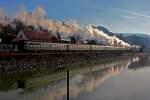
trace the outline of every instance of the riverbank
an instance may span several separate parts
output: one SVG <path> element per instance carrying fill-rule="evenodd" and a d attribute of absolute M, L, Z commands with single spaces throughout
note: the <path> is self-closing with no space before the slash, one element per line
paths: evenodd
<path fill-rule="evenodd" d="M 106 59 L 109 59 L 117 57 L 121 57 L 121 55 L 125 54 L 125 53 L 124 53 L 117 51 L 100 51 L 102 52 L 97 51 L 91 52 L 93 51 L 80 51 L 64 52 L 58 51 L 60 52 L 53 51 L 55 52 L 41 53 L 35 53 L 37 52 L 31 53 L 17 53 L 13 55 L 1 56 L 0 59 L 0 72 L 1 74 L 6 73 L 13 73 L 30 72 L 38 72 L 42 73 L 46 70 L 48 69 L 55 70 L 64 68 L 67 66 L 73 65 L 75 64 L 79 64 L 90 63 L 91 61 L 95 61 L 99 60 L 102 61 Z M 127 55 L 133 55 L 130 53 L 126 53 L 126 56 Z M 67 67 L 68 68 L 70 67 Z"/>

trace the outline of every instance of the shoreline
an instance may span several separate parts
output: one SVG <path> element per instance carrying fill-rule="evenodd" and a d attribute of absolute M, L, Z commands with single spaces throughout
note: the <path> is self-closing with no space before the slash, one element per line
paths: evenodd
<path fill-rule="evenodd" d="M 81 53 L 82 54 L 78 53 L 80 54 L 67 54 L 69 55 L 63 54 L 57 54 L 51 55 L 53 54 L 47 55 L 38 55 L 22 56 L 22 58 L 18 57 L 13 58 L 13 57 L 8 59 L 0 60 L 0 74 L 9 73 L 14 73 L 31 72 L 38 72 L 42 73 L 46 70 L 54 70 L 61 69 L 70 68 L 70 66 L 86 64 L 90 64 L 94 62 L 102 62 L 106 60 L 112 60 L 118 58 L 120 59 L 121 58 L 129 57 L 134 55 L 136 54 L 128 53 L 120 55 L 106 55 L 108 56 L 102 55 L 90 54 L 86 55 Z"/>

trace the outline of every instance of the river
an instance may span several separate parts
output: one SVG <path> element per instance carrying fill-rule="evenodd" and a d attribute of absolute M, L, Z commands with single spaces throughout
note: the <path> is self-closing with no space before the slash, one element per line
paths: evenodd
<path fill-rule="evenodd" d="M 70 76 L 69 81 L 69 96 L 70 100 L 149 100 L 150 96 L 149 94 L 150 92 L 150 77 L 149 79 L 150 73 L 150 56 L 147 54 L 139 54 L 141 55 L 137 55 L 130 57 L 124 57 L 109 61 L 98 64 L 91 66 L 83 67 L 81 66 L 75 69 L 70 70 L 69 72 Z M 20 76 L 19 78 L 11 75 L 7 75 L 5 76 L 1 75 L 0 86 L 0 100 L 67 100 L 67 88 L 66 71 L 62 70 L 44 75 L 37 75 L 39 76 L 32 75 L 28 75 Z"/>

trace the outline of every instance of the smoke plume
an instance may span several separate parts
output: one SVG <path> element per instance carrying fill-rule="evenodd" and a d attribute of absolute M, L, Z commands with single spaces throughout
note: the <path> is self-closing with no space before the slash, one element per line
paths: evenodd
<path fill-rule="evenodd" d="M 31 25 L 35 27 L 33 28 L 38 28 L 39 26 L 43 28 L 43 29 L 47 29 L 49 31 L 54 35 L 56 36 L 56 33 L 60 33 L 58 34 L 62 37 L 67 37 L 74 33 L 75 32 L 79 29 L 79 26 L 75 20 L 64 21 L 60 21 L 50 20 L 47 18 L 47 15 L 45 11 L 42 7 L 38 6 L 40 7 L 37 7 L 37 9 L 31 13 L 26 12 L 25 10 L 20 12 L 16 13 L 16 18 L 18 19 L 27 25 Z"/>
<path fill-rule="evenodd" d="M 61 39 L 66 38 L 70 38 L 71 36 L 75 36 L 79 37 L 79 41 L 95 40 L 97 43 L 102 42 L 108 45 L 115 46 L 130 47 L 130 44 L 126 43 L 118 38 L 114 36 L 110 36 L 107 34 L 103 32 L 103 31 L 93 27 L 93 26 L 89 24 L 89 25 L 82 27 L 80 26 L 76 20 L 61 21 L 53 20 L 48 19 L 46 11 L 43 9 L 44 8 L 40 6 L 36 8 L 35 11 L 29 13 L 24 9 L 20 11 L 16 12 L 15 16 L 15 20 L 16 19 L 22 22 L 27 26 L 33 26 L 35 29 L 40 30 L 40 28 L 44 29 L 45 30 L 50 31 L 48 32 L 57 37 L 59 33 L 59 35 Z M 10 22 L 5 15 L 5 14 L 3 10 L 4 9 L 0 9 L 0 23 L 5 24 L 11 23 Z"/>
<path fill-rule="evenodd" d="M 3 8 L 0 8 L 0 24 L 2 25 L 6 25 L 11 24 L 11 19 L 6 16 Z"/>
<path fill-rule="evenodd" d="M 102 40 L 104 42 L 109 45 L 116 46 L 130 47 L 130 44 L 126 43 L 115 36 L 110 36 L 107 34 L 103 32 L 103 31 L 93 27 L 93 26 L 89 24 L 89 25 L 84 27 L 83 30 L 83 32 L 81 32 L 86 34 L 86 37 L 84 34 L 84 40 L 85 38 L 91 40 L 96 40 L 98 42 Z"/>

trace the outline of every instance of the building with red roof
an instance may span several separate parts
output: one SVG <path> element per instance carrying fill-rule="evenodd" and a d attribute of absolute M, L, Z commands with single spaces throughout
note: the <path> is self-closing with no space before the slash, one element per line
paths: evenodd
<path fill-rule="evenodd" d="M 20 30 L 20 31 L 17 36 L 15 40 L 18 41 L 24 40 L 25 41 L 32 41 L 47 42 L 56 42 L 57 40 L 57 38 L 52 35 L 51 34 L 47 32 L 39 31 L 28 29 L 24 29 Z"/>

